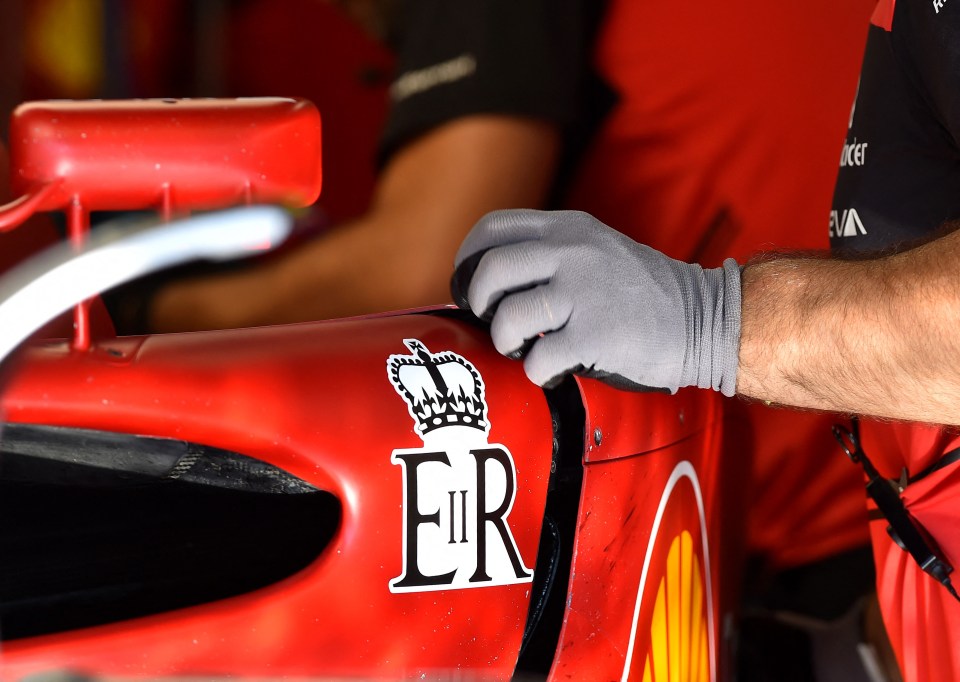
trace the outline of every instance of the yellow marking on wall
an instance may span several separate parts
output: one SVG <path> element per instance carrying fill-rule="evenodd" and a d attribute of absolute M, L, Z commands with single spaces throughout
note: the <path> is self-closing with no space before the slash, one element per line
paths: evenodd
<path fill-rule="evenodd" d="M 29 62 L 43 77 L 47 79 L 66 97 L 89 97 L 96 94 L 104 76 L 103 8 L 100 0 L 47 0 L 37 4 L 25 37 L 25 46 Z"/>

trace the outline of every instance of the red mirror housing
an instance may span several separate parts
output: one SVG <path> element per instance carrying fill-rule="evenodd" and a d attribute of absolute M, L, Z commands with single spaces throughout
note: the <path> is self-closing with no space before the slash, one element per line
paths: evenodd
<path fill-rule="evenodd" d="M 284 98 L 243 98 L 239 99 L 165 99 L 101 101 L 55 101 L 24 103 L 12 114 L 10 138 L 11 180 L 15 195 L 33 195 L 46 188 L 34 211 L 64 210 L 75 200 L 85 211 L 150 209 L 173 210 L 210 209 L 246 202 L 306 206 L 316 200 L 322 187 L 320 114 L 310 101 Z"/>

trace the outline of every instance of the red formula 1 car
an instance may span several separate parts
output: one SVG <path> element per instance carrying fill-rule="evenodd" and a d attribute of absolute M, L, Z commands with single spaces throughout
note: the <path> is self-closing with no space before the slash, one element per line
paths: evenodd
<path fill-rule="evenodd" d="M 709 392 L 683 390 L 675 396 L 618 392 L 597 382 L 573 379 L 546 392 L 526 380 L 520 365 L 497 354 L 479 323 L 452 307 L 289 326 L 140 337 L 98 336 L 87 302 L 76 307 L 73 339 L 31 341 L 5 364 L 0 475 L 0 680 L 19 680 L 43 671 L 136 678 L 190 676 L 504 680 L 529 676 L 559 680 L 710 681 L 725 679 L 730 663 L 727 635 L 739 577 L 739 457 L 724 457 L 724 423 L 717 398 Z M 16 110 L 11 125 L 11 178 L 22 199 L 0 209 L 0 226 L 12 228 L 36 211 L 65 210 L 72 239 L 82 245 L 90 211 L 156 208 L 166 217 L 239 203 L 310 204 L 319 190 L 319 115 L 307 101 L 264 99 L 30 104 Z"/>

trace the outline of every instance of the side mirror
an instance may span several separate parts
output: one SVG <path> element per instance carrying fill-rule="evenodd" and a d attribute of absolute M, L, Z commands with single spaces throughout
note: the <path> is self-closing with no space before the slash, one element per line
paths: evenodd
<path fill-rule="evenodd" d="M 74 247 L 79 248 L 85 243 L 91 211 L 158 210 L 165 221 L 194 209 L 217 209 L 239 204 L 279 204 L 295 207 L 311 205 L 319 195 L 322 180 L 320 115 L 310 101 L 285 98 L 244 98 L 236 99 L 164 99 L 97 101 L 53 101 L 25 103 L 13 112 L 10 129 L 10 183 L 17 199 L 0 208 L 0 231 L 12 229 L 38 211 L 65 211 L 68 235 Z M 88 348 L 90 331 L 88 301 L 76 306 L 74 348 Z"/>
<path fill-rule="evenodd" d="M 12 114 L 10 133 L 11 184 L 16 195 L 35 198 L 32 211 L 68 210 L 74 204 L 86 211 L 158 209 L 168 217 L 174 211 L 221 208 L 240 203 L 276 203 L 295 206 L 310 205 L 320 193 L 321 177 L 320 116 L 309 101 L 281 98 L 250 98 L 246 99 L 167 99 L 103 101 L 57 101 L 25 103 Z M 11 227 L 4 210 L 0 208 L 0 228 Z"/>

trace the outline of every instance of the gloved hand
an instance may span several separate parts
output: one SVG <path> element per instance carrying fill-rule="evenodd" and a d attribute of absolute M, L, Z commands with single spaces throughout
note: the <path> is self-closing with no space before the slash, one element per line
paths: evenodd
<path fill-rule="evenodd" d="M 699 266 L 676 261 L 613 230 L 584 212 L 509 210 L 489 213 L 476 224 L 459 249 L 452 285 L 455 302 L 491 322 L 491 337 L 499 353 L 513 357 L 523 357 L 527 376 L 540 386 L 552 387 L 570 372 L 604 380 L 621 388 L 675 390 L 691 385 L 719 390 L 729 397 L 735 394 L 741 320 L 740 269 L 733 259 L 726 260 L 721 268 L 705 270 Z"/>

